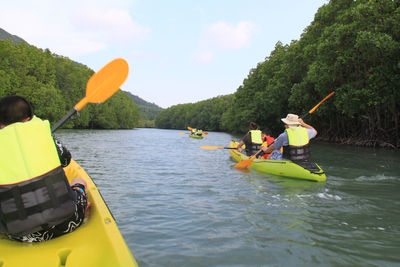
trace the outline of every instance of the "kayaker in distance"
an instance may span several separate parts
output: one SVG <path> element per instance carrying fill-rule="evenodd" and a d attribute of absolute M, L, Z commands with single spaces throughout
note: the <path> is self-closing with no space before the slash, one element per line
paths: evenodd
<path fill-rule="evenodd" d="M 258 125 L 254 122 L 250 122 L 249 128 L 249 132 L 243 137 L 242 141 L 238 144 L 237 149 L 239 152 L 243 145 L 244 143 L 247 156 L 251 156 L 253 155 L 261 149 L 262 139 L 261 133 L 262 133 L 259 129 Z"/>
<path fill-rule="evenodd" d="M 278 136 L 275 140 L 273 144 L 268 147 L 263 147 L 262 149 L 265 153 L 272 152 L 269 158 L 271 159 L 280 160 L 304 161 L 309 159 L 311 155 L 309 149 L 309 140 L 313 138 L 317 135 L 317 131 L 312 126 L 307 124 L 300 118 L 294 114 L 288 114 L 286 118 L 281 119 L 285 124 L 285 131 Z M 279 150 L 283 147 L 283 153 Z"/>
<path fill-rule="evenodd" d="M 7 234 L 10 239 L 26 242 L 42 242 L 73 231 L 82 224 L 87 206 L 86 182 L 80 178 L 75 179 L 69 184 L 64 172 L 63 168 L 71 162 L 71 154 L 62 144 L 52 137 L 49 122 L 34 116 L 31 105 L 24 97 L 16 96 L 7 96 L 0 99 L 0 163 L 0 232 Z"/>

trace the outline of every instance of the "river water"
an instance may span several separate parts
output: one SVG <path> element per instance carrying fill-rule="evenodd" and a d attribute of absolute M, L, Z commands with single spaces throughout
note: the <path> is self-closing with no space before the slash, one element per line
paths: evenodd
<path fill-rule="evenodd" d="M 313 159 L 327 172 L 327 182 L 320 183 L 281 178 L 254 171 L 245 172 L 232 168 L 236 164 L 230 157 L 228 150 L 204 150 L 199 146 L 227 146 L 230 140 L 237 140 L 241 138 L 229 134 L 211 132 L 201 140 L 191 138 L 174 130 L 146 129 L 128 130 L 60 130 L 56 135 L 72 153 L 73 157 L 88 173 L 96 183 L 116 219 L 121 232 L 139 266 L 400 266 L 400 153 L 395 151 L 360 148 L 312 142 Z"/>

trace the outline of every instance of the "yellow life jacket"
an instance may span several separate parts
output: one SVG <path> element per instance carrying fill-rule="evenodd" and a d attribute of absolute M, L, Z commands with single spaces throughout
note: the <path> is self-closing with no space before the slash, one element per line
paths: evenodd
<path fill-rule="evenodd" d="M 63 221 L 75 212 L 74 195 L 69 185 L 61 165 L 51 132 L 49 122 L 35 117 L 29 121 L 11 124 L 0 130 L 0 232 L 16 235 L 21 235 L 46 229 Z"/>
<path fill-rule="evenodd" d="M 248 156 L 250 156 L 254 154 L 259 150 L 261 149 L 261 146 L 263 142 L 262 139 L 262 132 L 259 130 L 250 130 L 249 132 L 250 134 L 251 144 L 246 144 L 246 152 Z"/>
<path fill-rule="evenodd" d="M 311 155 L 309 148 L 309 139 L 307 129 L 303 127 L 299 126 L 300 127 L 290 128 L 290 127 L 285 130 L 288 136 L 289 144 L 288 146 L 283 147 L 283 157 L 290 160 L 295 161 L 300 161 L 309 159 Z"/>

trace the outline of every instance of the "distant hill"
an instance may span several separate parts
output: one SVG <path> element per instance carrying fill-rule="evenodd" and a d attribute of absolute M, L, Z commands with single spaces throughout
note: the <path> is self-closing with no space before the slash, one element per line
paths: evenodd
<path fill-rule="evenodd" d="M 148 102 L 137 96 L 132 94 L 129 92 L 123 91 L 134 100 L 137 105 L 140 105 L 152 107 L 159 109 L 163 109 L 154 103 L 152 103 Z"/>
<path fill-rule="evenodd" d="M 154 125 L 155 118 L 159 112 L 163 110 L 162 108 L 153 103 L 148 102 L 139 97 L 128 92 L 122 91 L 125 93 L 135 102 L 139 109 L 140 113 L 140 126 L 143 127 L 154 127 L 155 123 Z M 13 43 L 17 44 L 15 43 L 23 42 L 27 43 L 25 40 L 15 35 L 13 35 L 9 33 L 1 28 L 0 29 L 0 40 L 2 40 L 11 39 Z M 74 62 L 78 65 L 82 65 L 80 63 Z"/>
<path fill-rule="evenodd" d="M 137 96 L 132 94 L 129 92 L 124 91 L 138 106 L 140 113 L 140 123 L 142 127 L 155 127 L 155 119 L 158 114 L 159 113 L 163 110 L 162 108 L 153 103 L 148 102 Z"/>
<path fill-rule="evenodd" d="M 1 28 L 0 29 L 0 40 L 4 40 L 10 38 L 12 39 L 13 43 L 17 43 L 22 42 L 20 41 L 26 42 L 26 41 L 19 37 L 15 35 L 13 35 L 9 33 Z"/>

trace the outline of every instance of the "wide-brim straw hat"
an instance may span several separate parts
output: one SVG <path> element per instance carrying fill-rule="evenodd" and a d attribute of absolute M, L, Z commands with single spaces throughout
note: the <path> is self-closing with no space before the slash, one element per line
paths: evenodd
<path fill-rule="evenodd" d="M 299 120 L 299 116 L 294 114 L 288 114 L 286 118 L 282 118 L 281 120 L 286 124 L 290 126 L 296 126 L 300 125 L 300 122 L 297 120 Z"/>

